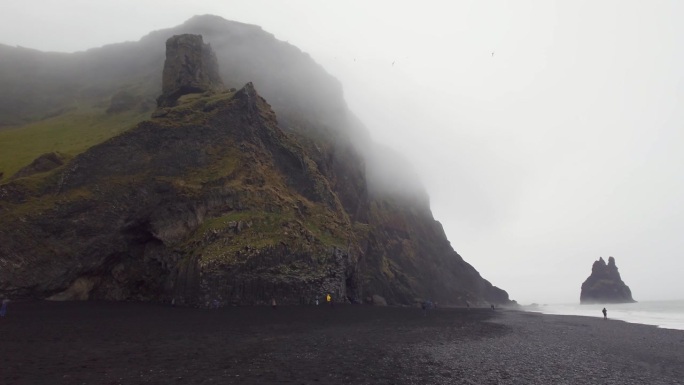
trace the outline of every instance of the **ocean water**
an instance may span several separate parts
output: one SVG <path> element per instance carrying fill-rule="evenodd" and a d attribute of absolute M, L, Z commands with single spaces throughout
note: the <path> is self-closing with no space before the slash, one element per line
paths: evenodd
<path fill-rule="evenodd" d="M 537 312 L 546 314 L 569 315 L 574 315 L 603 318 L 602 309 L 606 308 L 609 319 L 621 320 L 626 322 L 653 325 L 663 328 L 684 330 L 684 300 L 674 300 L 672 301 L 648 301 L 626 304 L 594 304 L 590 305 L 570 304 L 555 304 L 522 306 L 525 311 Z"/>

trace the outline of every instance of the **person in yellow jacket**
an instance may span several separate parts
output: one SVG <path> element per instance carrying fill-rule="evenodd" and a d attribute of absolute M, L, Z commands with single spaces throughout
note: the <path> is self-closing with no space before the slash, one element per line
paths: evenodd
<path fill-rule="evenodd" d="M 326 297 L 326 300 L 328 304 L 332 306 L 333 302 L 332 304 L 332 298 L 330 294 L 328 293 Z"/>

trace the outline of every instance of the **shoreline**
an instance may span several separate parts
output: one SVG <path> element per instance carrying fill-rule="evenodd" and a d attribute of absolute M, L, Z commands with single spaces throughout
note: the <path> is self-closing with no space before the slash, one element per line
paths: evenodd
<path fill-rule="evenodd" d="M 550 313 L 546 313 L 539 311 L 522 310 L 506 309 L 509 311 L 519 311 L 525 313 L 529 313 L 542 315 L 547 316 L 552 316 L 585 319 L 598 319 L 603 321 L 602 317 L 597 317 L 586 315 L 570 314 Z M 634 325 L 638 325 L 648 327 L 653 327 L 658 329 L 676 331 L 683 332 L 684 334 L 684 329 L 673 327 L 669 327 L 655 324 L 645 323 L 640 322 L 608 317 L 606 321 L 617 322 L 621 322 Z"/>
<path fill-rule="evenodd" d="M 634 325 L 638 325 L 646 327 L 653 327 L 658 329 L 674 331 L 684 332 L 684 329 L 680 329 L 672 327 L 667 327 L 659 325 L 626 320 L 622 319 L 612 318 L 609 317 L 606 321 L 617 322 L 621 322 Z M 603 321 L 603 319 L 599 317 L 595 317 L 586 315 L 566 314 L 548 313 L 520 310 L 521 312 L 528 313 L 538 314 L 546 316 L 553 316 L 573 318 L 584 319 L 599 319 Z"/>
<path fill-rule="evenodd" d="M 577 304 L 573 303 L 530 306 L 521 306 L 520 310 L 533 313 L 552 315 L 557 315 L 576 316 L 594 318 L 602 318 L 601 312 L 601 308 L 604 307 L 608 309 L 608 319 L 617 320 L 629 323 L 654 326 L 664 329 L 684 331 L 684 300 L 664 300 L 662 301 L 645 301 L 632 303 L 614 304 Z"/>
<path fill-rule="evenodd" d="M 681 384 L 684 377 L 684 331 L 664 329 L 653 326 L 576 316 L 550 315 L 519 310 L 478 308 L 438 308 L 424 315 L 420 309 L 361 305 L 312 306 L 254 307 L 234 307 L 210 310 L 139 303 L 63 302 L 11 303 L 7 317 L 0 319 L 0 366 L 3 380 L 10 384 L 136 384 L 163 383 L 204 384 L 218 383 L 259 384 L 281 383 L 290 384 L 577 384 Z"/>

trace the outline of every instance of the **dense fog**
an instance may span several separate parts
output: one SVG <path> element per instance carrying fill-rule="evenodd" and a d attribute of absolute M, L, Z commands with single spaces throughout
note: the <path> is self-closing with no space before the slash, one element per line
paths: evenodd
<path fill-rule="evenodd" d="M 177 26 L 196 14 L 214 14 L 227 19 L 256 25 L 306 52 L 339 82 L 346 104 L 368 130 L 372 139 L 388 149 L 368 154 L 385 166 L 373 170 L 374 179 L 397 190 L 422 183 L 427 191 L 433 214 L 443 225 L 454 248 L 486 278 L 520 302 L 576 302 L 594 259 L 613 256 L 635 300 L 681 299 L 684 287 L 679 275 L 684 267 L 679 254 L 684 247 L 682 235 L 684 183 L 682 176 L 684 133 L 684 53 L 684 32 L 679 21 L 684 5 L 678 1 L 532 2 L 414 2 L 206 1 L 196 4 L 178 1 L 123 1 L 99 4 L 88 0 L 56 2 L 29 0 L 4 5 L 0 18 L 0 43 L 49 51 L 72 52 L 124 41 L 136 41 L 152 31 Z M 409 162 L 403 165 L 392 153 L 398 153 Z M 399 177 L 421 182 L 404 183 Z"/>

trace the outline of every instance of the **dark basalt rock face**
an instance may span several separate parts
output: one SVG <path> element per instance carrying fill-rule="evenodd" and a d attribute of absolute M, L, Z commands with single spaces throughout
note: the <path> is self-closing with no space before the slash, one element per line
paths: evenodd
<path fill-rule="evenodd" d="M 607 265 L 602 257 L 595 261 L 592 267 L 592 273 L 582 285 L 581 290 L 580 302 L 583 304 L 594 303 L 630 303 L 635 302 L 632 297 L 631 291 L 627 285 L 622 281 L 613 257 L 610 256 Z"/>
<path fill-rule="evenodd" d="M 158 107 L 174 106 L 180 96 L 191 93 L 200 93 L 208 91 L 217 91 L 222 89 L 224 85 L 219 72 L 218 62 L 215 54 L 210 45 L 204 43 L 201 35 L 185 34 L 173 36 L 166 41 L 166 58 L 162 78 L 162 94 L 158 99 Z"/>

